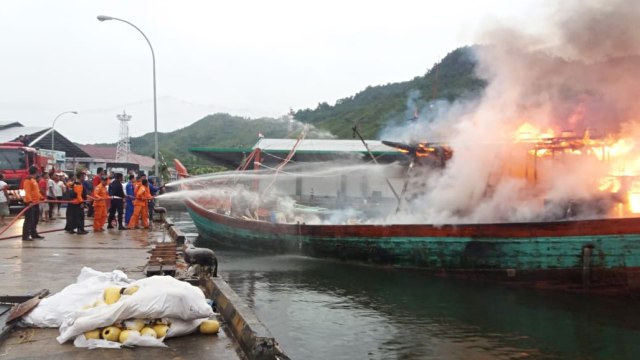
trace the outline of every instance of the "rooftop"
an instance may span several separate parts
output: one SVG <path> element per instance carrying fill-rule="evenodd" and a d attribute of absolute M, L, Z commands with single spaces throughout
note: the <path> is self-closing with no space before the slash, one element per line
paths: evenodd
<path fill-rule="evenodd" d="M 80 145 L 80 148 L 87 153 L 91 157 L 96 159 L 100 159 L 109 160 L 115 161 L 116 156 L 117 148 L 116 146 L 101 145 Z M 155 164 L 155 160 L 151 157 L 137 154 L 133 153 L 130 153 L 128 163 L 132 163 L 137 164 L 145 168 L 153 167 Z"/>
<path fill-rule="evenodd" d="M 211 148 L 203 147 L 189 148 L 189 152 L 216 164 L 225 166 L 229 168 L 235 168 L 255 149 L 261 149 L 262 154 L 261 162 L 265 164 L 279 163 L 293 148 L 298 139 L 283 139 L 261 138 L 252 148 Z M 304 162 L 323 161 L 343 159 L 347 156 L 357 157 L 365 161 L 369 161 L 370 157 L 362 141 L 348 139 L 344 140 L 328 139 L 306 139 L 300 142 L 291 161 Z M 391 162 L 406 158 L 406 155 L 399 150 L 385 145 L 380 140 L 365 140 L 372 154 L 381 162 Z"/>

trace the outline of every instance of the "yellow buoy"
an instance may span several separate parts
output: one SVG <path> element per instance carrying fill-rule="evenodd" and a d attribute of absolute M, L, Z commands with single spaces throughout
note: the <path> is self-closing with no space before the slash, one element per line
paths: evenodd
<path fill-rule="evenodd" d="M 121 331 L 118 327 L 112 326 L 111 326 L 104 328 L 102 331 L 102 338 L 109 341 L 118 341 Z"/>
<path fill-rule="evenodd" d="M 169 328 L 170 327 L 164 324 L 154 324 L 152 328 L 156 333 L 157 337 L 160 338 L 165 337 Z"/>
<path fill-rule="evenodd" d="M 218 333 L 220 326 L 219 322 L 216 320 L 207 319 L 209 320 L 204 320 L 200 325 L 199 329 L 201 333 L 206 334 L 214 334 Z"/>
<path fill-rule="evenodd" d="M 100 329 L 96 329 L 84 333 L 85 338 L 88 339 L 100 339 Z"/>
<path fill-rule="evenodd" d="M 133 334 L 137 334 L 140 335 L 139 331 L 133 330 L 123 330 L 122 332 L 121 330 L 119 337 L 119 341 L 120 343 L 124 343 L 128 338 L 129 336 Z"/>
<path fill-rule="evenodd" d="M 130 287 L 129 287 L 123 290 L 123 294 L 126 295 L 132 295 L 139 290 L 139 286 L 135 285 Z"/>
<path fill-rule="evenodd" d="M 125 322 L 127 330 L 131 330 L 140 331 L 144 328 L 146 324 L 144 320 L 140 319 L 132 319 L 134 320 L 129 320 Z"/>
<path fill-rule="evenodd" d="M 120 299 L 121 293 L 120 295 L 121 288 L 117 287 L 109 287 L 104 290 L 104 302 L 108 305 L 110 305 L 116 302 Z"/>
<path fill-rule="evenodd" d="M 140 332 L 141 335 L 144 336 L 151 336 L 155 338 L 157 338 L 157 335 L 153 328 L 148 327 L 144 327 Z"/>

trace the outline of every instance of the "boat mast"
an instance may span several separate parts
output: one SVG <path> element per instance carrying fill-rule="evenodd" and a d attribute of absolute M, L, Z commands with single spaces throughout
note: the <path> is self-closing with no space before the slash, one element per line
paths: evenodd
<path fill-rule="evenodd" d="M 371 158 L 376 165 L 380 165 L 375 157 L 372 153 L 368 145 L 357 129 L 357 125 L 354 125 L 353 129 L 352 127 L 353 133 L 353 138 L 357 135 L 359 139 L 360 139 L 368 153 Z M 384 177 L 386 182 L 391 190 L 393 194 L 396 198 L 398 202 L 398 206 L 399 206 L 401 201 L 399 196 L 389 180 L 385 175 Z"/>

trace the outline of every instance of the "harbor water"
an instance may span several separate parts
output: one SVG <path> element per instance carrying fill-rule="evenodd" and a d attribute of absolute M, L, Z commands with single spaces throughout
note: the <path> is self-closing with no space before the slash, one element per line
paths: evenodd
<path fill-rule="evenodd" d="M 224 249 L 201 241 L 198 245 L 213 247 L 219 259 L 221 275 L 257 315 L 293 359 L 640 359 L 640 299 L 613 299 L 570 293 L 544 291 L 439 277 L 418 272 L 365 266 L 300 256 L 264 254 L 234 249 Z M 197 232 L 187 213 L 172 213 L 177 226 L 194 236 Z"/>

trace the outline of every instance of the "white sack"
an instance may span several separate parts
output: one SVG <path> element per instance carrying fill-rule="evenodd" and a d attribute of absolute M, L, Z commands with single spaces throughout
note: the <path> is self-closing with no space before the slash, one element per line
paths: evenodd
<path fill-rule="evenodd" d="M 74 342 L 74 346 L 84 348 L 94 349 L 97 348 L 120 348 L 121 344 L 117 342 L 110 341 L 102 339 L 88 339 L 82 334 L 75 338 Z"/>
<path fill-rule="evenodd" d="M 117 322 L 132 318 L 174 318 L 188 321 L 206 318 L 213 315 L 213 311 L 206 301 L 204 294 L 200 289 L 185 282 L 180 281 L 168 276 L 155 276 L 139 280 L 130 285 L 139 285 L 139 290 L 132 295 L 123 295 L 119 301 L 113 304 L 76 312 L 69 314 L 64 320 L 60 327 L 60 335 L 57 339 L 59 343 L 63 343 L 87 331 L 111 325 Z"/>
<path fill-rule="evenodd" d="M 171 325 L 167 331 L 166 338 L 178 337 L 190 334 L 196 331 L 200 325 L 207 318 L 200 318 L 202 319 L 190 320 L 189 321 L 178 319 L 169 319 Z"/>
<path fill-rule="evenodd" d="M 59 327 L 65 317 L 79 310 L 84 306 L 90 304 L 94 301 L 102 298 L 104 288 L 111 286 L 120 286 L 125 287 L 131 282 L 123 272 L 119 270 L 115 270 L 111 272 L 100 272 L 87 267 L 83 267 L 77 279 L 76 283 L 68 286 L 59 292 L 51 296 L 42 299 L 38 305 L 28 314 L 22 318 L 20 325 L 27 327 Z"/>
<path fill-rule="evenodd" d="M 149 336 L 142 336 L 136 333 L 131 333 L 125 342 L 121 344 L 122 343 L 100 339 L 86 339 L 83 333 L 77 336 L 74 341 L 74 346 L 84 348 L 94 349 L 95 348 L 120 348 L 123 346 L 134 346 L 157 347 L 167 347 L 167 345 L 163 343 L 163 338 L 157 338 Z"/>

